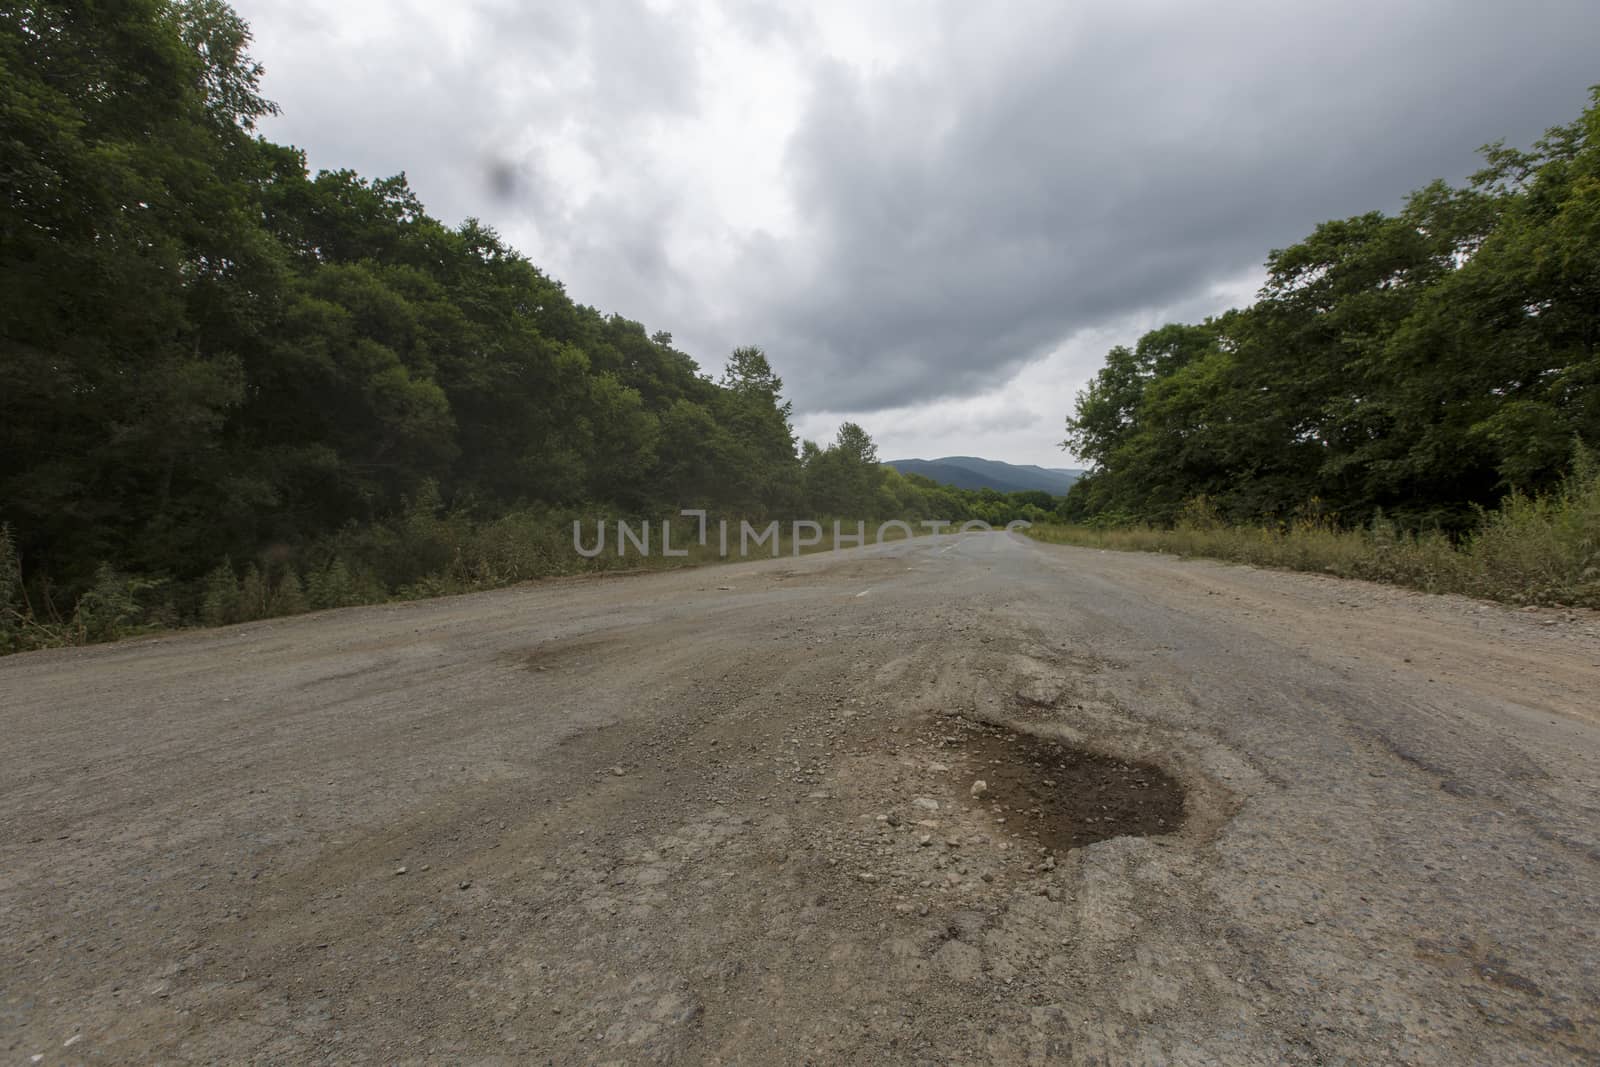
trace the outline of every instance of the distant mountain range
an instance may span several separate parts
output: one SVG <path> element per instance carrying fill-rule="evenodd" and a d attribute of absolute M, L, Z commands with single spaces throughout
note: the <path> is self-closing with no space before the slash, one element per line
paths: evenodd
<path fill-rule="evenodd" d="M 1046 468 L 1035 465 L 1020 465 L 968 456 L 952 456 L 932 460 L 914 459 L 891 460 L 886 464 L 905 474 L 917 474 L 943 484 L 962 489 L 977 489 L 990 488 L 1003 492 L 1026 490 L 1041 490 L 1056 495 L 1063 495 L 1083 474 L 1082 469 Z"/>

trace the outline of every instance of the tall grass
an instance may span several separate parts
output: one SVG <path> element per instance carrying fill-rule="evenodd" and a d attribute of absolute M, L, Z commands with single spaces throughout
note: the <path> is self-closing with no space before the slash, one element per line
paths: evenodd
<path fill-rule="evenodd" d="M 1482 512 L 1477 530 L 1455 541 L 1440 532 L 1403 532 L 1380 514 L 1362 529 L 1342 528 L 1312 505 L 1290 521 L 1274 526 L 1242 527 L 1223 524 L 1204 497 L 1192 500 L 1174 528 L 1135 526 L 1101 528 L 1079 525 L 1034 525 L 1027 534 L 1045 542 L 1121 550 L 1160 552 L 1385 582 L 1437 593 L 1454 593 L 1511 603 L 1600 607 L 1600 466 L 1590 452 L 1580 449 L 1571 474 L 1555 492 L 1534 496 L 1513 492 L 1495 510 Z"/>
<path fill-rule="evenodd" d="M 582 542 L 593 546 L 597 516 L 551 511 L 522 511 L 485 521 L 440 507 L 437 497 L 425 491 L 390 523 L 348 529 L 298 549 L 274 545 L 250 560 L 221 559 L 202 578 L 185 582 L 126 574 L 105 563 L 65 613 L 57 608 L 47 580 L 35 577 L 32 597 L 9 529 L 0 525 L 0 653 L 105 641 L 184 626 L 220 626 L 327 609 L 489 590 L 536 579 L 582 574 L 658 570 L 722 562 L 715 517 L 709 519 L 707 545 L 697 544 L 694 521 L 672 516 L 673 557 L 661 553 L 662 516 L 651 519 L 650 552 L 641 556 L 631 543 L 624 554 L 618 551 L 615 514 L 608 517 L 605 550 L 589 559 L 574 550 L 573 521 L 583 519 Z M 739 555 L 739 517 L 730 517 L 728 562 L 797 555 L 790 523 L 780 523 L 777 541 L 751 547 L 749 557 Z M 832 549 L 831 523 L 823 523 L 827 530 L 818 544 L 799 546 L 799 555 Z M 625 520 L 637 532 L 643 523 L 637 517 Z"/>

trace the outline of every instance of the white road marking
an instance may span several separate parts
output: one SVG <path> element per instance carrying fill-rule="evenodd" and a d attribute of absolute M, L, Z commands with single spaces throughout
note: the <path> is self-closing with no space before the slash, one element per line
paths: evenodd
<path fill-rule="evenodd" d="M 855 598 L 859 598 L 864 597 L 871 591 L 870 588 L 855 594 Z"/>

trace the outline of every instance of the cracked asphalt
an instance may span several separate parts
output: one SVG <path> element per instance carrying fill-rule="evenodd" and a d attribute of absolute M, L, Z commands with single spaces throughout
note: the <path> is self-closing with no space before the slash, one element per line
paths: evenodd
<path fill-rule="evenodd" d="M 7 1062 L 738 1063 L 1595 1063 L 1600 1056 L 1600 623 L 1592 612 L 1526 611 L 1311 575 L 1053 546 L 995 534 L 930 538 L 848 552 L 622 577 L 544 582 L 491 593 L 359 609 L 0 659 L 0 1058 Z M 1053 850 L 1050 819 L 1096 820 L 1093 804 L 1041 805 L 1027 778 L 1059 771 L 995 761 L 1054 742 L 1118 776 L 1108 820 L 1159 779 L 1182 788 L 1182 822 Z"/>

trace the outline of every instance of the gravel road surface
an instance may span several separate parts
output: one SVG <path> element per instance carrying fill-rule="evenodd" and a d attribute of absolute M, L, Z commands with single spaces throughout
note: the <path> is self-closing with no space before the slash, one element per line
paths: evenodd
<path fill-rule="evenodd" d="M 1592 612 L 1526 611 L 1321 577 L 1047 545 L 997 533 L 629 577 L 546 582 L 493 593 L 342 611 L 0 661 L 0 1061 L 29 1062 L 1466 1064 L 1600 1062 L 1600 619 Z"/>

